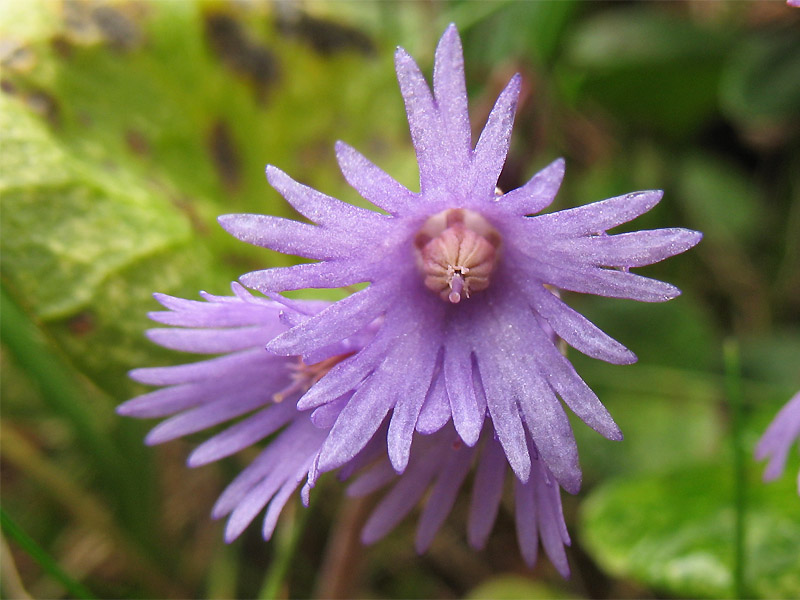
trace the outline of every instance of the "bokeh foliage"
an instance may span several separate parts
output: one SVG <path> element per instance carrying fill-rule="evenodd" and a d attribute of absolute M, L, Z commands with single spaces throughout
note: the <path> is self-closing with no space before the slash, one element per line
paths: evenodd
<path fill-rule="evenodd" d="M 340 523 L 357 523 L 366 507 L 340 501 L 341 485 L 324 481 L 296 550 L 291 542 L 298 510 L 287 511 L 277 540 L 265 545 L 253 531 L 231 546 L 222 544 L 220 527 L 206 518 L 214 497 L 252 453 L 194 473 L 181 465 L 192 440 L 152 450 L 141 446 L 145 425 L 118 419 L 114 405 L 142 390 L 125 377 L 130 368 L 181 361 L 144 340 L 154 290 L 193 298 L 200 289 L 222 294 L 239 274 L 292 259 L 239 243 L 216 226 L 216 216 L 230 211 L 291 215 L 291 209 L 263 180 L 267 162 L 332 195 L 359 203 L 336 170 L 332 142 L 343 138 L 411 187 L 417 171 L 391 66 L 394 45 L 407 47 L 429 74 L 435 41 L 448 22 L 456 22 L 463 36 L 474 125 L 480 128 L 498 91 L 513 72 L 522 72 L 525 86 L 502 188 L 511 189 L 558 155 L 567 159 L 567 178 L 554 208 L 563 208 L 646 187 L 667 190 L 662 203 L 633 227 L 687 226 L 707 233 L 696 251 L 642 271 L 678 284 L 685 295 L 664 306 L 568 295 L 566 300 L 639 354 L 638 365 L 618 368 L 571 354 L 578 369 L 611 410 L 627 437 L 616 445 L 575 423 L 586 477 L 582 494 L 565 500 L 573 539 L 573 579 L 563 583 L 545 560 L 530 574 L 516 556 L 512 519 L 503 511 L 488 550 L 478 555 L 464 548 L 464 504 L 459 504 L 427 556 L 414 555 L 409 522 L 369 552 L 354 550 L 351 594 L 363 597 L 729 596 L 733 593 L 731 423 L 720 344 L 734 338 L 741 350 L 745 424 L 739 440 L 749 450 L 778 407 L 800 386 L 800 17 L 781 2 L 584 3 L 580 2 L 178 2 L 14 0 L 0 4 L 0 160 L 2 301 L 3 513 L 42 550 L 39 557 L 3 527 L 21 583 L 35 596 L 81 595 L 45 567 L 52 563 L 100 597 L 251 597 L 259 593 L 270 563 L 289 564 L 281 593 L 303 597 L 323 588 L 326 537 L 342 535 Z M 758 482 L 759 465 L 749 465 L 746 566 L 748 592 L 757 597 L 798 597 L 800 500 L 792 492 L 792 474 L 767 487 Z M 3 596 L 15 596 L 14 583 L 4 571 Z"/>

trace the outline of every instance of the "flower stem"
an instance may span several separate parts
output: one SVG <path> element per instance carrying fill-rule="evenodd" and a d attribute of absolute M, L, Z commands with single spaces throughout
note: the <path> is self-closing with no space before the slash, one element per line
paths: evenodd
<path fill-rule="evenodd" d="M 733 500 L 735 512 L 733 550 L 733 597 L 742 599 L 747 597 L 746 584 L 746 555 L 745 551 L 746 541 L 747 480 L 743 434 L 744 414 L 741 379 L 741 369 L 738 342 L 732 338 L 725 341 L 723 349 L 724 355 L 726 394 L 731 411 L 731 425 L 734 479 Z"/>
<path fill-rule="evenodd" d="M 276 551 L 258 595 L 258 600 L 273 600 L 279 597 L 280 592 L 304 529 L 313 506 L 313 502 L 316 495 L 312 493 L 310 507 L 291 505 L 291 512 L 285 515 L 276 537 Z"/>
<path fill-rule="evenodd" d="M 15 542 L 49 574 L 63 586 L 72 597 L 83 599 L 92 599 L 97 598 L 87 588 L 64 572 L 54 559 L 20 528 L 7 514 L 4 510 L 0 507 L 0 521 L 3 533 Z"/>

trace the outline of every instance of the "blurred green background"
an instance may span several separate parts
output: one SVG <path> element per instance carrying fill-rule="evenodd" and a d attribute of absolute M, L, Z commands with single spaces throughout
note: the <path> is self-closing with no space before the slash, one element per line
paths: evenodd
<path fill-rule="evenodd" d="M 0 192 L 2 196 L 2 502 L 3 508 L 2 597 L 36 597 L 217 598 L 341 594 L 360 598 L 800 597 L 800 499 L 796 494 L 797 452 L 782 479 L 765 486 L 751 450 L 770 419 L 800 386 L 800 12 L 777 2 L 256 2 L 7 0 L 0 4 Z M 152 449 L 141 445 L 149 424 L 116 417 L 115 405 L 145 389 L 126 379 L 128 369 L 185 360 L 144 340 L 154 290 L 194 298 L 199 289 L 225 294 L 239 274 L 292 259 L 237 242 L 218 227 L 214 218 L 228 212 L 293 213 L 263 179 L 264 164 L 275 164 L 301 181 L 347 201 L 360 202 L 336 169 L 333 142 L 344 139 L 411 188 L 418 177 L 392 64 L 395 45 L 406 47 L 429 75 L 436 41 L 449 22 L 456 22 L 463 37 L 472 120 L 477 131 L 510 74 L 522 72 L 524 84 L 511 151 L 499 185 L 511 190 L 559 155 L 567 160 L 567 177 L 553 209 L 574 206 L 639 189 L 664 188 L 664 201 L 631 228 L 684 226 L 706 232 L 696 250 L 640 272 L 676 283 L 685 293 L 664 306 L 567 294 L 566 300 L 639 354 L 636 366 L 612 366 L 570 353 L 579 371 L 609 408 L 627 436 L 623 443 L 608 442 L 576 421 L 585 484 L 580 496 L 563 498 L 574 546 L 568 551 L 574 575 L 564 582 L 544 558 L 529 572 L 517 555 L 512 513 L 505 506 L 486 550 L 476 554 L 465 544 L 466 497 L 461 499 L 427 555 L 414 553 L 412 518 L 369 550 L 349 542 L 372 501 L 346 501 L 335 477 L 322 481 L 309 511 L 290 504 L 271 544 L 264 543 L 256 526 L 229 547 L 222 542 L 222 524 L 207 519 L 215 497 L 256 450 L 195 471 L 182 464 L 198 437 Z M 345 570 L 327 567 L 340 542 Z"/>

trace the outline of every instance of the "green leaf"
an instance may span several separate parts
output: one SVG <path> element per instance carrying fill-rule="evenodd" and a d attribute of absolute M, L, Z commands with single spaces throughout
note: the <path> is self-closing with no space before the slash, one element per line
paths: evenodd
<path fill-rule="evenodd" d="M 573 418 L 573 427 L 581 453 L 581 463 L 587 483 L 622 474 L 643 473 L 671 469 L 713 457 L 719 451 L 724 435 L 724 427 L 719 418 L 719 411 L 711 385 L 706 389 L 694 383 L 703 376 L 682 373 L 676 370 L 661 370 L 637 366 L 611 368 L 606 365 L 606 379 L 613 384 L 613 379 L 627 378 L 629 386 L 637 381 L 641 382 L 642 392 L 609 389 L 606 384 L 592 385 L 626 437 L 621 443 L 610 442 Z"/>
<path fill-rule="evenodd" d="M 580 3 L 570 0 L 556 1 L 524 2 L 494 2 L 477 4 L 484 10 L 496 14 L 488 14 L 481 20 L 476 19 L 476 2 L 453 3 L 450 17 L 463 29 L 462 23 L 472 25 L 466 32 L 464 45 L 467 65 L 487 65 L 490 69 L 511 58 L 515 59 L 532 57 L 545 66 L 550 62 L 557 51 L 569 22 L 578 11 Z"/>
<path fill-rule="evenodd" d="M 11 285 L 37 315 L 46 319 L 71 314 L 87 305 L 110 274 L 149 255 L 189 240 L 190 225 L 164 198 L 152 194 L 122 173 L 111 176 L 107 169 L 74 159 L 52 135 L 20 103 L 0 96 L 0 127 L 4 132 L 3 155 L 11 158 L 0 167 L 0 192 L 3 196 L 2 253 L 0 264 Z"/>
<path fill-rule="evenodd" d="M 195 297 L 199 289 L 228 294 L 230 281 L 251 270 L 290 264 L 296 259 L 236 241 L 215 223 L 219 213 L 249 212 L 297 216 L 264 179 L 264 164 L 272 162 L 301 181 L 348 200 L 363 203 L 336 171 L 333 143 L 339 136 L 358 146 L 373 139 L 375 123 L 383 123 L 377 162 L 396 162 L 393 140 L 405 140 L 402 105 L 390 67 L 391 51 L 377 61 L 369 39 L 355 29 L 337 28 L 338 47 L 321 45 L 335 25 L 305 16 L 304 29 L 283 21 L 267 4 L 248 10 L 233 4 L 169 2 L 137 6 L 123 3 L 58 3 L 34 0 L 22 12 L 5 2 L 0 13 L 0 47 L 3 51 L 4 75 L 0 104 L 0 127 L 3 131 L 0 181 L 3 209 L 0 267 L 10 294 L 69 355 L 77 366 L 117 399 L 135 391 L 124 375 L 129 368 L 168 359 L 143 337 L 147 311 L 158 309 L 150 296 L 155 291 Z"/>
<path fill-rule="evenodd" d="M 690 131 L 716 110 L 717 90 L 723 57 L 731 40 L 731 34 L 701 27 L 690 21 L 638 5 L 622 7 L 598 13 L 573 30 L 569 39 L 562 72 L 565 86 L 570 87 L 579 102 L 596 101 L 624 121 L 632 121 L 666 135 L 678 137 Z"/>
<path fill-rule="evenodd" d="M 723 109 L 733 118 L 749 128 L 796 118 L 800 104 L 800 79 L 797 75 L 800 70 L 800 38 L 788 26 L 785 30 L 772 32 L 745 40 L 737 49 L 726 66 L 720 87 L 720 96 Z"/>
<path fill-rule="evenodd" d="M 720 598 L 731 597 L 733 582 L 733 560 L 734 518 L 732 473 L 724 465 L 714 464 L 689 468 L 664 475 L 619 479 L 595 489 L 583 504 L 581 535 L 587 550 L 606 571 L 615 576 L 631 578 L 667 594 L 688 597 Z M 760 482 L 760 467 L 751 463 L 747 495 L 746 532 L 746 585 L 751 594 L 765 598 L 795 598 L 800 596 L 800 503 L 792 475 L 767 485 Z M 798 468 L 794 460 L 789 470 Z"/>
<path fill-rule="evenodd" d="M 797 367 L 800 363 L 800 328 L 785 326 L 770 332 L 755 336 L 749 336 L 741 339 L 741 350 L 744 370 L 749 377 L 783 386 L 787 395 L 800 388 L 800 372 Z"/>
<path fill-rule="evenodd" d="M 692 223 L 702 224 L 706 234 L 712 243 L 741 244 L 757 237 L 764 229 L 764 212 L 761 208 L 762 202 L 759 191 L 751 179 L 733 165 L 706 155 L 693 154 L 686 157 L 679 167 L 678 176 L 678 198 L 689 215 Z"/>

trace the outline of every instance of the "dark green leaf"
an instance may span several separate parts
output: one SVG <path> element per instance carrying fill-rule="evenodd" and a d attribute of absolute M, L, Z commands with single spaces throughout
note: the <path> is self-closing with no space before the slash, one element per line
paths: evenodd
<path fill-rule="evenodd" d="M 705 155 L 691 154 L 680 165 L 678 175 L 678 197 L 693 223 L 703 224 L 704 232 L 711 244 L 742 244 L 746 241 L 754 239 L 763 229 L 763 212 L 760 207 L 762 203 L 758 189 L 744 173 L 733 165 Z"/>
<path fill-rule="evenodd" d="M 786 120 L 797 120 L 800 116 L 800 39 L 795 30 L 787 29 L 747 39 L 737 49 L 726 66 L 720 89 L 722 106 L 730 116 L 749 127 L 759 124 L 780 122 Z"/>
<path fill-rule="evenodd" d="M 596 101 L 620 118 L 671 136 L 679 136 L 689 131 L 716 109 L 717 89 L 723 56 L 730 41 L 730 35 L 701 27 L 690 21 L 639 6 L 621 7 L 611 11 L 600 12 L 571 33 L 562 76 L 578 102 Z"/>
<path fill-rule="evenodd" d="M 612 575 L 631 578 L 668 594 L 689 597 L 723 598 L 732 596 L 734 520 L 732 472 L 724 465 L 714 464 L 666 474 L 616 480 L 597 488 L 584 502 L 581 534 L 585 546 L 602 567 Z M 797 495 L 793 473 L 770 485 L 759 482 L 759 467 L 751 463 L 746 520 L 746 585 L 750 592 L 760 598 L 797 598 L 800 594 L 800 500 Z M 796 460 L 790 469 L 797 470 Z"/>

